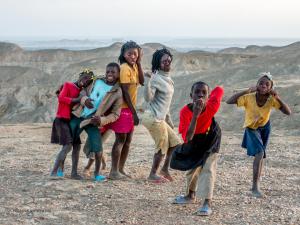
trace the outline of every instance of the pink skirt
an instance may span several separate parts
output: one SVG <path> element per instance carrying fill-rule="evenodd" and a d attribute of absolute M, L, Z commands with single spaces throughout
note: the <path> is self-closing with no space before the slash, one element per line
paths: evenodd
<path fill-rule="evenodd" d="M 114 131 L 116 133 L 129 133 L 133 131 L 134 129 L 134 124 L 133 115 L 129 108 L 122 108 L 121 111 L 119 119 L 112 123 L 105 126 L 106 129 L 110 129 Z"/>

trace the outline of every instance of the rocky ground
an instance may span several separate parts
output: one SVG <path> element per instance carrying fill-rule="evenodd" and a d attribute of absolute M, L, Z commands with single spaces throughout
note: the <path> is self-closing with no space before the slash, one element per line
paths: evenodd
<path fill-rule="evenodd" d="M 89 180 L 77 181 L 69 179 L 70 167 L 70 155 L 66 162 L 66 176 L 64 180 L 54 181 L 49 179 L 49 172 L 59 146 L 49 144 L 50 130 L 50 124 L 36 124 L 22 125 L 0 125 L 0 224 L 144 224 L 254 224 L 300 224 L 300 161 L 299 152 L 300 138 L 295 136 L 284 136 L 279 132 L 274 130 L 269 147 L 267 165 L 262 181 L 262 189 L 266 196 L 260 200 L 251 196 L 249 190 L 251 183 L 251 159 L 246 157 L 245 153 L 240 146 L 242 134 L 224 133 L 218 171 L 212 216 L 208 218 L 192 215 L 199 206 L 199 203 L 185 206 L 174 205 L 170 203 L 173 198 L 184 190 L 184 173 L 176 171 L 171 171 L 176 181 L 159 185 L 147 182 L 146 178 L 150 169 L 153 152 L 153 143 L 147 131 L 141 127 L 137 127 L 132 145 L 127 168 L 132 175 L 133 179 L 121 181 L 110 181 L 103 183 L 95 183 Z M 108 156 L 108 168 L 102 172 L 107 175 L 110 164 L 109 150 L 111 149 L 111 141 L 105 145 L 105 151 Z M 82 153 L 79 167 L 81 172 L 86 160 Z"/>

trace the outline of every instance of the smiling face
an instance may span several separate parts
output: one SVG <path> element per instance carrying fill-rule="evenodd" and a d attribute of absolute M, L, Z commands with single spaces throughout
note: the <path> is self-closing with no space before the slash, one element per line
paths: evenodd
<path fill-rule="evenodd" d="M 196 84 L 193 88 L 191 93 L 190 95 L 194 103 L 195 102 L 199 100 L 199 99 L 203 99 L 203 101 L 205 104 L 207 100 L 209 95 L 209 87 L 207 85 L 203 84 Z"/>
<path fill-rule="evenodd" d="M 257 92 L 262 95 L 264 95 L 268 94 L 271 90 L 273 86 L 272 81 L 267 78 L 268 77 L 263 77 L 259 79 L 257 83 Z"/>
<path fill-rule="evenodd" d="M 112 85 L 116 83 L 119 79 L 120 75 L 120 73 L 117 67 L 115 66 L 110 66 L 106 67 L 106 80 L 108 84 L 112 84 Z"/>
<path fill-rule="evenodd" d="M 172 60 L 170 56 L 168 54 L 164 54 L 161 59 L 160 62 L 160 69 L 165 72 L 169 72 L 171 68 L 171 64 Z"/>
<path fill-rule="evenodd" d="M 123 56 L 124 56 L 125 59 L 127 63 L 133 66 L 137 61 L 138 57 L 138 49 L 136 48 L 131 48 L 127 50 L 126 50 Z"/>

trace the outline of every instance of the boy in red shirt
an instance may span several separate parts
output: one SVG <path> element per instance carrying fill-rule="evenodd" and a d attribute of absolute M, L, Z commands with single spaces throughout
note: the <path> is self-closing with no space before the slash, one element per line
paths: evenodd
<path fill-rule="evenodd" d="M 212 213 L 211 206 L 216 173 L 216 167 L 221 138 L 221 130 L 214 118 L 220 106 L 223 93 L 223 88 L 218 86 L 213 90 L 209 97 L 209 86 L 205 83 L 200 81 L 193 84 L 190 95 L 193 101 L 193 102 L 183 107 L 180 112 L 179 132 L 182 136 L 185 143 L 176 148 L 172 156 L 171 164 L 171 168 L 184 171 L 187 171 L 187 186 L 186 195 L 181 195 L 176 197 L 174 203 L 177 204 L 183 204 L 194 203 L 196 198 L 196 191 L 198 196 L 204 200 L 203 206 L 197 211 L 197 215 L 209 215 Z"/>
<path fill-rule="evenodd" d="M 63 146 L 61 150 L 57 156 L 54 167 L 50 175 L 53 178 L 59 177 L 63 177 L 63 164 L 68 152 L 70 152 L 73 145 L 73 151 L 79 151 L 80 147 L 80 143 L 77 143 L 77 140 L 73 140 L 73 139 L 69 123 L 71 119 L 71 112 L 73 104 L 79 103 L 82 96 L 79 96 L 80 92 L 83 87 L 87 87 L 92 81 L 93 72 L 89 71 L 84 71 L 79 75 L 79 79 L 74 83 L 70 82 L 65 82 L 63 86 L 61 91 L 59 91 L 58 100 L 58 107 L 55 120 L 53 122 L 51 138 L 51 143 L 59 144 Z M 73 165 L 72 170 L 71 177 L 75 179 L 78 177 L 77 171 L 73 170 Z M 72 164 L 74 163 L 72 159 Z"/>

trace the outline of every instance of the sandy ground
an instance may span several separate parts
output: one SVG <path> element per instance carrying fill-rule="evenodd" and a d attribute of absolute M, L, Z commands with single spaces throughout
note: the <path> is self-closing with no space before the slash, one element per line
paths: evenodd
<path fill-rule="evenodd" d="M 76 181 L 69 179 L 71 159 L 69 155 L 66 164 L 66 176 L 64 180 L 54 181 L 49 179 L 50 168 L 58 151 L 58 146 L 49 144 L 50 130 L 50 124 L 33 124 L 31 125 L 4 125 L 0 127 L 0 224 L 144 224 L 278 224 L 300 224 L 300 159 L 299 154 L 300 138 L 290 136 L 286 137 L 274 132 L 269 146 L 267 165 L 262 182 L 262 189 L 265 194 L 265 198 L 261 199 L 254 198 L 250 195 L 252 159 L 246 157 L 244 150 L 240 148 L 240 144 L 242 136 L 225 133 L 223 139 L 214 199 L 213 214 L 208 218 L 193 215 L 200 203 L 182 206 L 170 204 L 170 201 L 178 194 L 184 191 L 184 172 L 172 171 L 176 181 L 160 185 L 148 183 L 146 179 L 150 168 L 153 154 L 153 143 L 145 128 L 137 127 L 127 165 L 127 170 L 132 174 L 133 179 L 122 181 L 110 181 L 97 184 L 90 180 Z M 108 159 L 108 167 L 110 166 L 109 150 L 111 149 L 111 141 L 104 146 Z M 81 152 L 80 173 L 87 160 Z M 108 174 L 108 168 L 102 173 Z"/>

